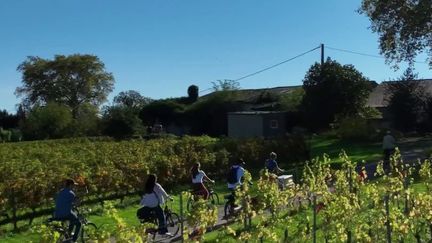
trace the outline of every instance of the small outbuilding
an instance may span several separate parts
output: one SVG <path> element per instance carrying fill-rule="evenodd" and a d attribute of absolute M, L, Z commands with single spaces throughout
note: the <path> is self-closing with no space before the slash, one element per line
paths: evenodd
<path fill-rule="evenodd" d="M 243 111 L 239 112 L 228 112 L 228 136 L 235 138 L 244 138 L 259 137 L 268 138 L 281 137 L 285 135 L 287 131 L 286 124 L 287 112 L 271 111 Z"/>

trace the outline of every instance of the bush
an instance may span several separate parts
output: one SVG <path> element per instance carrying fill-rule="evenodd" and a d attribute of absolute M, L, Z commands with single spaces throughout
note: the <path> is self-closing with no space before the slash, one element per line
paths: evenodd
<path fill-rule="evenodd" d="M 336 133 L 340 138 L 350 140 L 372 140 L 376 139 L 378 134 L 373 127 L 369 124 L 367 119 L 360 116 L 351 116 L 342 119 L 339 123 L 337 128 Z"/>

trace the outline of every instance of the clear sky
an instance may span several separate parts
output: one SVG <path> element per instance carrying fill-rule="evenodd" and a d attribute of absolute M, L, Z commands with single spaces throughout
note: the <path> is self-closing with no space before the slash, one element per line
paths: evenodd
<path fill-rule="evenodd" d="M 331 47 L 378 55 L 378 37 L 368 29 L 369 20 L 356 12 L 361 0 L 304 0 L 300 1 L 286 0 L 100 0 L 0 0 L 0 108 L 13 112 L 20 100 L 14 96 L 15 88 L 21 85 L 21 74 L 16 71 L 17 66 L 29 55 L 52 59 L 55 54 L 71 54 L 76 53 L 97 55 L 106 65 L 106 69 L 114 74 L 116 80 L 114 92 L 110 95 L 110 99 L 119 92 L 132 89 L 152 98 L 166 98 L 186 95 L 187 86 L 197 84 L 201 90 L 211 87 L 211 82 L 220 79 L 235 79 L 292 57 L 315 47 L 322 43 Z M 306 71 L 314 62 L 319 61 L 320 55 L 318 50 L 291 62 L 241 81 L 241 88 L 258 88 L 301 84 Z M 395 72 L 382 59 L 349 54 L 327 49 L 325 54 L 344 64 L 352 64 L 367 77 L 378 82 L 399 77 L 402 71 Z M 432 71 L 424 64 L 417 64 L 416 68 L 420 78 L 432 78 Z"/>

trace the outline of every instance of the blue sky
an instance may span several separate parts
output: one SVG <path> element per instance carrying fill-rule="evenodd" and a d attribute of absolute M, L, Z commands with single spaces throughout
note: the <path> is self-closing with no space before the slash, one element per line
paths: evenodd
<path fill-rule="evenodd" d="M 292 57 L 317 46 L 321 43 L 337 48 L 378 55 L 378 37 L 368 29 L 369 23 L 367 18 L 355 12 L 361 0 L 296 1 L 284 0 L 131 0 L 124 1 L 114 0 L 1 0 L 0 5 L 0 108 L 15 112 L 15 106 L 20 100 L 14 96 L 14 89 L 21 84 L 21 74 L 16 71 L 17 66 L 29 55 L 51 58 L 56 54 L 70 54 L 77 53 L 97 55 L 106 65 L 106 69 L 114 74 L 116 80 L 114 92 L 110 96 L 110 101 L 118 92 L 131 89 L 139 91 L 143 95 L 153 98 L 182 97 L 190 84 L 196 84 L 203 90 L 212 86 L 210 82 L 222 79 L 235 79 Z M 320 55 L 318 50 L 291 62 L 244 80 L 240 84 L 242 88 L 258 88 L 301 84 L 306 71 L 314 62 L 319 61 Z M 396 72 L 387 65 L 383 59 L 360 56 L 327 49 L 326 55 L 344 64 L 352 64 L 367 77 L 378 82 L 399 77 L 402 71 Z M 432 71 L 424 64 L 417 64 L 416 69 L 420 78 L 432 78 Z"/>

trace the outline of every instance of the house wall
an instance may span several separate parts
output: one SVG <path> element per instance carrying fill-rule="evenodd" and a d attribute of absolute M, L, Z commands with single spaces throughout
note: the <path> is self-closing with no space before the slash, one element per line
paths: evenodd
<path fill-rule="evenodd" d="M 263 131 L 264 137 L 280 137 L 285 135 L 287 131 L 286 128 L 286 114 L 284 113 L 272 113 L 268 114 L 263 114 Z M 276 122 L 277 123 L 277 127 L 272 127 L 272 122 L 274 126 Z"/>
<path fill-rule="evenodd" d="M 263 137 L 263 120 L 260 115 L 238 114 L 228 114 L 228 136 L 231 137 L 236 138 L 259 137 Z"/>

